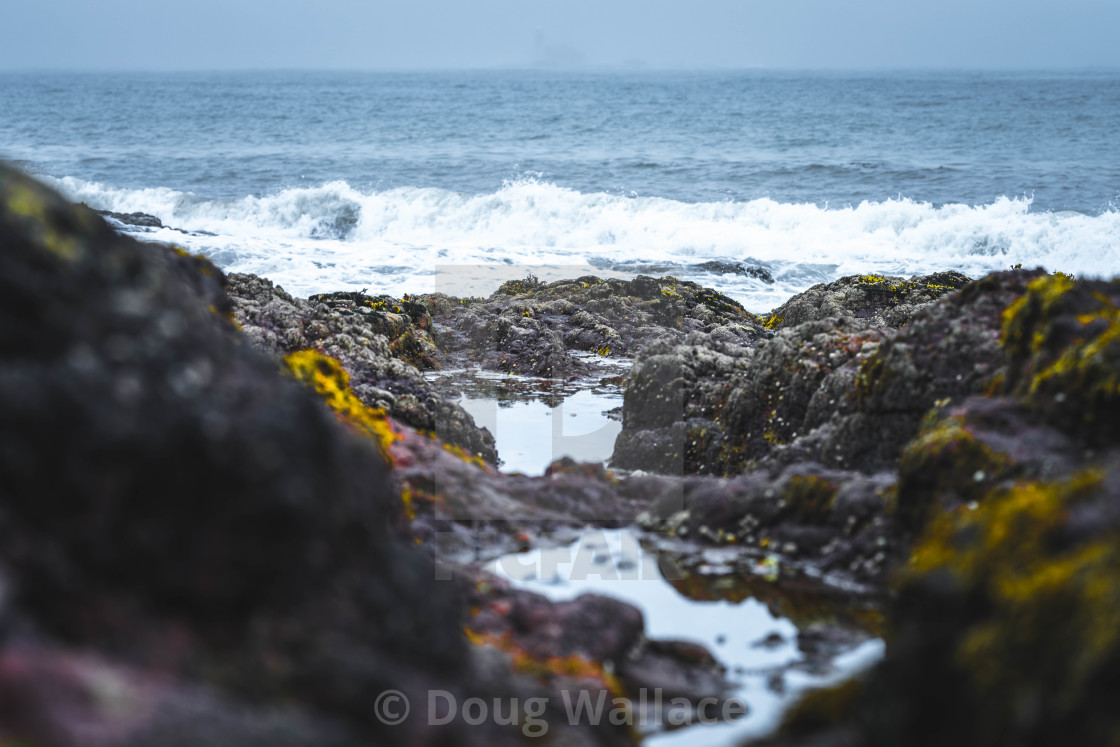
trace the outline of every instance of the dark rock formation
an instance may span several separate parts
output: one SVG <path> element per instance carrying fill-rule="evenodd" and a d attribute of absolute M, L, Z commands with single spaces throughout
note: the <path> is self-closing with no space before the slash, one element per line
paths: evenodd
<path fill-rule="evenodd" d="M 94 210 L 97 214 L 120 223 L 125 226 L 145 228 L 163 228 L 164 226 L 161 220 L 157 217 L 143 212 L 121 213 L 104 210 Z"/>
<path fill-rule="evenodd" d="M 616 444 L 614 466 L 692 473 L 736 474 L 750 465 L 815 461 L 829 466 L 870 471 L 889 469 L 929 408 L 941 398 L 986 392 L 1001 376 L 1007 359 L 998 345 L 1002 310 L 1023 292 L 1033 273 L 1016 271 L 989 276 L 916 311 L 912 304 L 899 304 L 887 280 L 869 285 L 888 289 L 876 306 L 866 291 L 844 295 L 853 285 L 849 278 L 808 292 L 812 302 L 796 297 L 785 305 L 800 315 L 812 316 L 822 297 L 831 305 L 850 298 L 864 318 L 893 318 L 904 313 L 909 321 L 904 328 L 864 327 L 861 319 L 847 316 L 806 321 L 752 347 L 740 342 L 724 343 L 713 335 L 648 348 L 635 364 L 623 411 L 624 429 Z M 948 286 L 916 279 L 906 298 L 947 293 Z"/>
<path fill-rule="evenodd" d="M 773 447 L 791 442 L 845 408 L 855 370 L 836 372 L 881 341 L 886 333 L 875 330 L 856 330 L 848 320 L 827 320 L 786 330 L 756 346 L 722 328 L 709 335 L 694 335 L 678 343 L 662 343 L 647 348 L 634 364 L 623 408 L 623 430 L 616 443 L 612 464 L 621 468 L 637 468 L 662 472 L 735 474 L 743 469 L 748 461 L 766 455 Z"/>
<path fill-rule="evenodd" d="M 919 435 L 904 448 L 896 503 L 899 523 L 920 534 L 896 581 L 897 597 L 889 609 L 887 658 L 862 680 L 814 694 L 792 713 L 775 744 L 1045 745 L 1060 741 L 1105 745 L 1120 736 L 1120 720 L 1113 705 L 1120 668 L 1120 643 L 1114 623 L 1120 613 L 1120 436 L 1115 427 L 1117 360 L 1114 341 L 1120 336 L 1116 307 L 1120 282 L 1079 281 L 1058 274 L 1035 277 L 1002 313 L 1001 343 L 1010 362 L 1006 378 L 993 387 L 1000 397 L 975 397 L 944 403 L 928 416 Z"/>
<path fill-rule="evenodd" d="M 942 272 L 924 276 L 916 276 L 909 279 L 879 275 L 848 276 L 827 284 L 818 284 L 799 294 L 772 311 L 767 320 L 767 326 L 773 329 L 788 328 L 810 321 L 844 317 L 854 320 L 855 325 L 865 327 L 900 327 L 906 324 L 919 309 L 947 293 L 965 287 L 970 279 L 958 272 Z"/>
<path fill-rule="evenodd" d="M 2 171 L 0 343 L 0 409 L 4 414 L 0 453 L 6 525 L 19 535 L 5 544 L 5 555 L 29 580 L 25 592 L 56 611 L 58 623 L 82 626 L 82 619 L 62 612 L 72 604 L 61 590 L 99 589 L 110 580 L 122 590 L 143 588 L 146 596 L 192 614 L 219 617 L 299 595 L 293 587 L 337 568 L 345 545 L 324 553 L 323 541 L 336 531 L 376 532 L 399 510 L 384 490 L 384 467 L 370 449 L 342 432 L 314 397 L 276 375 L 272 365 L 247 347 L 230 324 L 219 272 L 205 261 L 120 238 L 88 210 L 72 207 L 34 182 Z M 36 549 L 49 537 L 67 552 L 48 561 Z M 213 528 L 206 544 L 196 541 L 203 526 Z"/>
<path fill-rule="evenodd" d="M 253 345 L 278 357 L 312 348 L 340 361 L 348 372 L 354 392 L 366 405 L 382 409 L 409 426 L 437 434 L 442 439 L 494 464 L 497 458 L 491 433 L 476 426 L 468 414 L 457 404 L 446 400 L 423 376 L 413 363 L 423 361 L 425 346 L 432 346 L 427 332 L 431 320 L 421 305 L 385 298 L 377 299 L 358 294 L 329 294 L 304 300 L 295 299 L 266 279 L 251 275 L 230 274 L 229 289 L 236 320 Z"/>
<path fill-rule="evenodd" d="M 714 260 L 689 266 L 691 270 L 723 275 L 732 274 L 755 278 L 769 284 L 774 282 L 773 276 L 767 269 L 757 266 L 748 266 L 740 262 L 733 262 Z"/>
<path fill-rule="evenodd" d="M 679 339 L 691 332 L 709 331 L 726 326 L 751 339 L 766 335 L 757 318 L 728 297 L 699 285 L 670 277 L 654 278 L 640 275 L 631 281 L 586 277 L 544 284 L 533 279 L 507 282 L 487 300 L 457 299 L 439 295 L 419 297 L 431 311 L 435 338 L 441 350 L 456 362 L 470 361 L 489 369 L 542 376 L 562 376 L 587 373 L 589 366 L 570 353 L 589 352 L 605 356 L 630 356 L 656 339 Z"/>
<path fill-rule="evenodd" d="M 754 472 L 728 480 L 689 477 L 677 483 L 674 491 L 668 478 L 644 477 L 645 486 L 660 485 L 655 499 L 638 520 L 641 527 L 704 543 L 741 549 L 741 557 L 756 560 L 770 556 L 780 556 L 782 563 L 877 587 L 906 550 L 905 537 L 898 532 L 890 512 L 894 483 L 893 475 L 886 473 L 870 476 L 826 468 L 810 463 L 799 463 L 772 477 L 763 472 Z"/>

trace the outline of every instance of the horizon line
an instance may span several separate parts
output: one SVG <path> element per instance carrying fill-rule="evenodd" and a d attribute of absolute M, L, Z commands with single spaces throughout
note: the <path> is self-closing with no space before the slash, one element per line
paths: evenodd
<path fill-rule="evenodd" d="M 1020 66 L 916 65 L 878 66 L 713 66 L 695 67 L 659 66 L 640 64 L 563 66 L 511 65 L 496 66 L 416 67 L 280 66 L 151 68 L 135 67 L 93 67 L 55 66 L 0 67 L 0 74 L 25 73 L 110 74 L 265 73 L 384 73 L 391 74 L 500 72 L 505 73 L 614 73 L 632 74 L 653 73 L 755 73 L 764 72 L 787 73 L 1021 73 L 1101 73 L 1120 72 L 1120 65 L 1059 65 L 1032 67 Z"/>

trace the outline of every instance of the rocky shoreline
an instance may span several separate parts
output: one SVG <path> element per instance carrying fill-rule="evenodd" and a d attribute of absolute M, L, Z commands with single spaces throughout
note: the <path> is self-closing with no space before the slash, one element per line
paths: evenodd
<path fill-rule="evenodd" d="M 301 744 L 514 744 L 534 740 L 526 721 L 469 723 L 462 713 L 436 727 L 425 693 L 548 704 L 535 718 L 556 744 L 628 744 L 643 737 L 632 725 L 573 721 L 560 705 L 575 690 L 634 704 L 646 688 L 667 691 L 696 710 L 731 702 L 735 678 L 711 652 L 690 642 L 650 638 L 642 611 L 609 595 L 552 601 L 485 568 L 501 555 L 563 545 L 585 528 L 629 528 L 657 557 L 667 582 L 688 599 L 759 600 L 797 626 L 798 666 L 826 671 L 835 657 L 876 635 L 886 640 L 884 660 L 859 676 L 801 699 L 768 743 L 795 745 L 1105 743 L 1120 735 L 1110 702 L 1120 664 L 1117 530 L 1120 519 L 1120 284 L 1017 268 L 972 280 L 952 271 L 907 279 L 868 274 L 812 287 L 761 318 L 717 291 L 670 277 L 509 281 L 487 298 L 330 293 L 297 300 L 263 277 L 223 273 L 204 258 L 131 238 L 28 178 L 0 165 L 0 736 L 43 745 Z M 465 368 L 523 377 L 572 389 L 608 384 L 625 390 L 621 431 L 607 467 L 560 459 L 539 477 L 502 472 L 493 436 L 460 407 L 456 379 L 431 373 Z M 380 692 L 397 690 L 414 705 L 405 723 L 389 725 L 375 707 Z"/>

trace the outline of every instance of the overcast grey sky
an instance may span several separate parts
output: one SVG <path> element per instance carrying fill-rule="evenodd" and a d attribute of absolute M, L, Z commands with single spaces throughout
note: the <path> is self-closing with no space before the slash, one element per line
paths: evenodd
<path fill-rule="evenodd" d="M 298 68 L 403 69 L 554 66 L 559 67 L 741 68 L 981 67 L 986 68 L 1120 67 L 1120 0 L 849 0 L 427 0 L 389 2 L 374 0 L 25 0 L 8 4 L 0 24 L 0 69 L 40 68 L 137 70 Z"/>

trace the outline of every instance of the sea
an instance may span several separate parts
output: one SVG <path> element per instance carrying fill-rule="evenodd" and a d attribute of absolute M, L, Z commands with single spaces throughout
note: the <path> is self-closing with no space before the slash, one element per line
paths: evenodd
<path fill-rule="evenodd" d="M 343 289 L 398 295 L 437 291 L 486 296 L 504 279 L 523 277 L 670 275 L 720 289 L 754 312 L 765 312 L 810 285 L 853 273 L 916 274 L 952 268 L 973 276 L 1018 265 L 1104 278 L 1120 273 L 1120 71 L 1048 72 L 798 72 L 774 71 L 666 72 L 509 71 L 383 72 L 0 73 L 0 156 L 95 209 L 156 215 L 166 228 L 127 230 L 205 254 L 226 270 L 266 275 L 297 296 Z"/>

